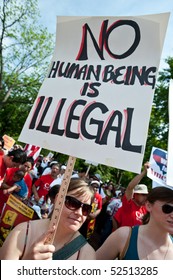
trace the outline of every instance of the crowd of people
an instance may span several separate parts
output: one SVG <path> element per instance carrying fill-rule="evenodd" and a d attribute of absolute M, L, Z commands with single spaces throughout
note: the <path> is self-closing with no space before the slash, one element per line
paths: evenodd
<path fill-rule="evenodd" d="M 39 156 L 36 162 L 23 150 L 21 146 L 15 146 L 8 152 L 3 150 L 3 139 L 0 139 L 0 214 L 2 220 L 4 208 L 10 194 L 12 194 L 18 199 L 24 203 L 29 201 L 28 205 L 36 211 L 38 215 L 37 219 L 33 219 L 15 226 L 10 232 L 4 241 L 0 249 L 0 259 L 9 260 L 17 260 L 70 259 L 74 260 L 83 259 L 110 259 L 145 260 L 158 259 L 162 260 L 173 259 L 173 189 L 162 186 L 148 190 L 147 186 L 141 183 L 142 179 L 146 176 L 149 166 L 149 162 L 145 163 L 142 171 L 131 180 L 127 187 L 119 187 L 118 189 L 112 181 L 104 183 L 100 174 L 91 175 L 85 170 L 81 170 L 77 173 L 75 172 L 71 177 L 55 237 L 53 244 L 47 244 L 46 239 L 55 231 L 54 227 L 50 229 L 49 226 L 55 203 L 62 182 L 66 167 L 63 162 L 61 164 L 54 159 L 49 160 L 48 157 Z"/>

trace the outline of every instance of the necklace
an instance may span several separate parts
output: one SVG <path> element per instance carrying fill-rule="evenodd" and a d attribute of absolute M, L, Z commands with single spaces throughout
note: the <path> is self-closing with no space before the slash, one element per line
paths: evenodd
<path fill-rule="evenodd" d="M 168 240 L 167 249 L 162 260 L 165 260 L 169 250 L 170 244 L 170 243 Z M 148 257 L 151 255 L 146 254 L 146 260 L 153 260 Z"/>

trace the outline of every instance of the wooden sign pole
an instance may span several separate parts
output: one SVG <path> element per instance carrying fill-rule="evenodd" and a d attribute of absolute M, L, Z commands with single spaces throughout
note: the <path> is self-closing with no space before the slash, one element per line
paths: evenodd
<path fill-rule="evenodd" d="M 69 156 L 69 157 L 66 169 L 64 175 L 63 179 L 59 192 L 55 201 L 54 209 L 52 215 L 49 227 L 49 229 L 53 228 L 55 225 L 55 231 L 51 234 L 49 236 L 45 242 L 45 244 L 52 244 L 54 240 L 60 218 L 60 217 L 64 203 L 65 197 L 67 193 L 67 192 L 71 177 L 74 167 L 76 159 L 75 157 Z"/>

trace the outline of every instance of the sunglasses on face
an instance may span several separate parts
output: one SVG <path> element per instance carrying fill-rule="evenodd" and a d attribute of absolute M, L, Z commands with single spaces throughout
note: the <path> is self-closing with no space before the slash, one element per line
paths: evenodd
<path fill-rule="evenodd" d="M 173 212 L 173 206 L 172 206 L 168 204 L 164 204 L 163 206 L 162 204 L 162 212 L 166 214 L 169 214 Z"/>
<path fill-rule="evenodd" d="M 73 211 L 74 211 L 80 208 L 81 206 L 82 210 L 82 214 L 85 216 L 89 215 L 92 209 L 92 206 L 88 204 L 83 203 L 78 200 L 75 198 L 70 196 L 66 196 L 65 201 L 65 206 L 69 209 Z"/>

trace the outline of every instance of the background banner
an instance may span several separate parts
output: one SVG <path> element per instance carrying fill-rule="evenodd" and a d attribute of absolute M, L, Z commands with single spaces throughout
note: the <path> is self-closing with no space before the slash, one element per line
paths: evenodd
<path fill-rule="evenodd" d="M 3 210 L 0 220 L 0 247 L 1 247 L 4 241 L 12 229 L 17 225 L 22 222 L 24 222 L 33 219 L 34 215 L 34 210 L 28 206 L 11 194 L 10 194 L 8 199 Z"/>

